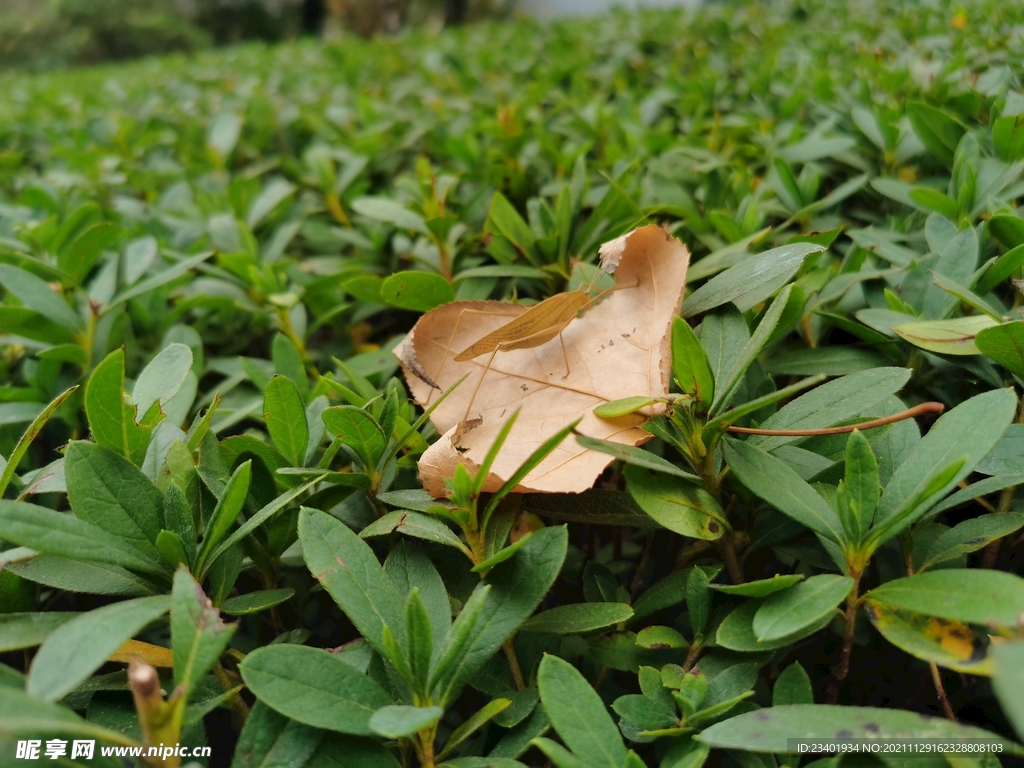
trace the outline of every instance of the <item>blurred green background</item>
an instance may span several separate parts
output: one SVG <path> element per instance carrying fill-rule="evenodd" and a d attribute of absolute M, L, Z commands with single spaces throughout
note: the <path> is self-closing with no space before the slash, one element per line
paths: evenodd
<path fill-rule="evenodd" d="M 381 33 L 393 33 L 407 25 L 440 27 L 485 18 L 498 18 L 513 12 L 514 0 L 48 0 L 4 0 L 0 5 L 0 69 L 38 70 L 99 63 L 174 52 L 186 52 L 253 39 L 273 42 L 310 34 L 335 40 L 347 33 L 366 37 Z"/>

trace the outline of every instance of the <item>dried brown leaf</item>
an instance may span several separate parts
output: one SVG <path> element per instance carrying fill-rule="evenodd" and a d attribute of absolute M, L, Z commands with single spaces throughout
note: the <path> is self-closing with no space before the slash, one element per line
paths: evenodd
<path fill-rule="evenodd" d="M 445 390 L 468 372 L 471 376 L 432 413 L 432 421 L 443 436 L 422 455 L 419 465 L 421 483 L 435 498 L 446 495 L 444 483 L 460 462 L 474 473 L 507 418 L 518 408 L 522 410 L 486 481 L 485 490 L 495 491 L 543 441 L 574 420 L 582 418 L 578 431 L 589 436 L 636 446 L 652 437 L 639 427 L 647 418 L 639 413 L 612 420 L 595 417 L 592 409 L 606 402 L 637 395 L 659 397 L 667 394 L 671 375 L 670 324 L 681 308 L 689 255 L 684 245 L 659 227 L 650 224 L 605 244 L 601 249 L 603 268 L 615 275 L 616 289 L 582 316 L 569 322 L 562 333 L 571 373 L 566 377 L 562 348 L 556 336 L 536 347 L 496 352 L 483 382 L 479 381 L 491 357 L 488 353 L 466 362 L 455 362 L 455 356 L 530 308 L 503 302 L 453 302 L 425 314 L 395 352 L 402 364 L 413 396 L 425 407 L 438 395 L 424 377 Z M 612 457 L 586 449 L 567 439 L 525 478 L 518 492 L 581 492 L 591 487 Z"/>

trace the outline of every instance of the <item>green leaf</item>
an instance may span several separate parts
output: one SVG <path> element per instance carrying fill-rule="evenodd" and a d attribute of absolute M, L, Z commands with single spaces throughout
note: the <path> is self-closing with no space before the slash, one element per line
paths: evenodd
<path fill-rule="evenodd" d="M 364 539 L 386 535 L 398 531 L 406 535 L 449 546 L 468 554 L 469 550 L 459 537 L 444 523 L 431 516 L 407 510 L 395 510 L 386 514 L 363 529 L 358 535 Z"/>
<path fill-rule="evenodd" d="M 715 638 L 717 645 L 727 649 L 742 652 L 758 652 L 774 650 L 791 646 L 796 642 L 822 629 L 832 621 L 833 613 L 829 612 L 821 617 L 818 623 L 807 626 L 788 636 L 769 641 L 760 641 L 753 630 L 753 619 L 763 602 L 759 601 L 750 601 L 734 610 L 722 620 L 716 631 Z"/>
<path fill-rule="evenodd" d="M 381 298 L 384 302 L 403 309 L 420 312 L 425 312 L 455 300 L 455 294 L 450 282 L 437 274 L 418 271 L 405 271 L 393 275 L 385 280 L 381 287 Z"/>
<path fill-rule="evenodd" d="M 159 403 L 161 410 L 177 394 L 191 369 L 194 355 L 188 346 L 178 343 L 172 343 L 163 348 L 143 370 L 136 381 L 131 396 L 140 417 L 147 413 L 154 403 Z"/>
<path fill-rule="evenodd" d="M 352 201 L 351 206 L 355 212 L 372 219 L 387 222 L 401 229 L 412 231 L 429 236 L 430 231 L 422 217 L 414 212 L 406 208 L 397 201 L 381 197 L 363 197 Z"/>
<path fill-rule="evenodd" d="M 863 540 L 871 525 L 879 497 L 879 479 L 878 464 L 869 442 L 860 431 L 854 430 L 847 442 L 845 457 L 845 479 L 837 491 L 837 497 L 839 516 L 848 540 L 858 543 Z"/>
<path fill-rule="evenodd" d="M 122 567 L 105 562 L 98 562 L 82 559 L 81 555 L 73 559 L 43 553 L 24 561 L 6 564 L 6 568 L 26 580 L 74 593 L 133 597 L 162 594 L 166 589 Z M 109 539 L 109 535 L 95 528 L 96 533 Z"/>
<path fill-rule="evenodd" d="M 986 625 L 992 622 L 1005 627 L 1015 626 L 1024 601 L 1024 579 L 1008 572 L 972 569 L 940 569 L 886 582 L 865 596 L 876 602 L 909 611 L 971 624 Z"/>
<path fill-rule="evenodd" d="M 324 475 L 320 475 L 307 482 L 281 495 L 252 515 L 218 546 L 208 560 L 208 567 L 212 568 L 213 564 L 229 550 L 244 539 L 279 512 L 287 507 L 296 499 L 318 482 L 323 479 Z"/>
<path fill-rule="evenodd" d="M 912 201 L 922 207 L 940 214 L 953 222 L 959 221 L 959 210 L 956 201 L 937 190 L 927 187 L 915 187 L 909 191 L 909 196 Z"/>
<path fill-rule="evenodd" d="M 492 568 L 474 591 L 462 612 L 453 624 L 441 649 L 439 659 L 446 659 L 447 668 L 441 675 L 442 664 L 439 660 L 433 674 L 432 686 L 439 692 L 442 706 L 493 656 L 506 640 L 533 612 L 547 593 L 560 571 L 566 555 L 569 536 L 564 526 L 545 528 L 534 533 L 512 558 Z M 477 618 L 467 613 L 475 598 L 479 604 Z"/>
<path fill-rule="evenodd" d="M 635 645 L 641 648 L 657 650 L 675 648 L 687 648 L 688 644 L 680 632 L 670 627 L 653 625 L 646 627 L 636 634 Z M 691 574 L 695 571 L 691 570 Z"/>
<path fill-rule="evenodd" d="M 828 428 L 846 421 L 874 407 L 901 389 L 910 378 L 911 370 L 904 368 L 887 367 L 873 369 L 848 375 L 822 385 L 788 403 L 757 426 L 764 429 L 779 430 L 796 430 Z M 748 438 L 747 443 L 770 453 L 780 446 L 798 441 L 802 438 L 789 436 L 755 436 Z"/>
<path fill-rule="evenodd" d="M 695 482 L 700 481 L 696 476 L 681 469 L 677 466 L 657 455 L 638 447 L 631 446 L 620 443 L 588 437 L 577 433 L 576 438 L 577 443 L 585 448 L 610 455 L 630 465 L 667 474 Z"/>
<path fill-rule="evenodd" d="M 776 296 L 771 305 L 762 317 L 758 326 L 725 374 L 719 378 L 716 374 L 716 393 L 710 412 L 710 416 L 716 416 L 729 406 L 747 370 L 761 352 L 772 336 L 795 286 L 789 284 Z"/>
<path fill-rule="evenodd" d="M 386 738 L 395 739 L 410 737 L 436 724 L 444 714 L 444 710 L 439 707 L 419 707 L 400 705 L 389 705 L 377 710 L 370 719 L 369 724 L 372 731 L 377 734 Z"/>
<path fill-rule="evenodd" d="M 103 250 L 112 244 L 125 229 L 121 226 L 107 222 L 101 222 L 90 227 L 78 236 L 69 248 L 62 250 L 58 255 L 57 266 L 79 281 L 83 280 L 102 255 Z"/>
<path fill-rule="evenodd" d="M 683 392 L 692 395 L 697 403 L 704 409 L 710 408 L 714 398 L 714 389 L 715 383 L 708 358 L 696 335 L 688 323 L 682 317 L 675 317 L 672 326 L 672 361 L 674 377 Z"/>
<path fill-rule="evenodd" d="M 747 443 L 727 438 L 723 445 L 724 456 L 730 469 L 748 489 L 783 513 L 815 532 L 836 543 L 843 541 L 842 526 L 836 513 L 821 496 L 794 471 L 787 463 Z"/>
<path fill-rule="evenodd" d="M 906 109 L 908 118 L 914 132 L 928 151 L 945 164 L 952 166 L 956 147 L 966 131 L 963 125 L 946 113 L 929 105 L 919 102 L 909 102 Z"/>
<path fill-rule="evenodd" d="M 246 685 L 263 703 L 295 721 L 320 728 L 356 735 L 371 735 L 370 719 L 375 711 L 391 703 L 388 696 L 377 683 L 340 658 L 324 650 L 289 644 L 278 644 L 259 648 L 247 656 L 239 668 Z"/>
<path fill-rule="evenodd" d="M 1024 243 L 1008 250 L 991 263 L 978 280 L 976 289 L 979 294 L 984 295 L 995 289 L 1024 266 Z"/>
<path fill-rule="evenodd" d="M 108 304 L 105 311 L 109 313 L 114 307 L 129 300 L 146 294 L 183 276 L 191 269 L 197 266 L 211 257 L 215 251 L 209 251 L 179 260 L 157 274 L 136 284 L 127 290 L 114 296 Z"/>
<path fill-rule="evenodd" d="M 70 515 L 56 512 L 50 509 L 22 502 L 0 500 L 0 539 L 43 552 L 76 560 L 95 561 L 157 574 L 165 573 L 165 566 L 160 563 L 158 551 L 153 547 L 152 552 L 144 551 L 99 527 Z"/>
<path fill-rule="evenodd" d="M 453 731 L 437 759 L 442 759 L 481 727 L 507 709 L 512 702 L 506 698 L 497 698 L 487 704 L 472 715 Z M 491 761 L 481 761 L 481 766 L 490 765 Z"/>
<path fill-rule="evenodd" d="M 983 330 L 995 326 L 997 322 L 986 315 L 980 315 L 946 320 L 927 320 L 891 326 L 891 330 L 906 341 L 922 349 L 940 354 L 953 355 L 976 355 L 980 353 L 975 341 L 977 334 Z"/>
<path fill-rule="evenodd" d="M 84 332 L 84 324 L 81 317 L 70 307 L 61 295 L 50 287 L 45 281 L 33 274 L 9 264 L 0 264 L 0 285 L 21 301 L 24 306 L 34 310 L 47 319 L 74 332 Z"/>
<path fill-rule="evenodd" d="M 915 521 L 973 471 L 975 467 L 993 448 L 1014 418 L 1017 402 L 1013 390 L 1001 389 L 987 392 L 968 399 L 941 416 L 895 471 L 879 500 L 871 535 L 876 540 L 894 535 Z M 958 469 L 947 477 L 943 476 L 959 456 L 964 458 Z M 940 488 L 932 486 L 945 478 Z"/>
<path fill-rule="evenodd" d="M 434 648 L 434 634 L 428 613 L 420 597 L 419 587 L 416 587 L 410 592 L 405 605 L 405 622 L 410 673 L 418 691 L 427 692 L 431 660 Z"/>
<path fill-rule="evenodd" d="M 695 483 L 655 471 L 634 466 L 627 466 L 624 472 L 629 492 L 643 510 L 663 527 L 685 536 L 713 541 L 721 537 L 730 527 L 723 510 L 711 494 Z"/>
<path fill-rule="evenodd" d="M 495 192 L 491 202 L 488 221 L 496 228 L 498 232 L 510 241 L 532 263 L 537 263 L 536 238 L 527 224 L 507 199 L 499 192 Z"/>
<path fill-rule="evenodd" d="M 175 532 L 164 529 L 159 532 L 156 542 L 156 547 L 164 561 L 175 567 L 182 564 L 188 567 L 191 562 L 191 558 L 182 538 Z"/>
<path fill-rule="evenodd" d="M 299 516 L 298 530 L 305 560 L 310 572 L 324 587 L 374 649 L 384 655 L 383 628 L 388 626 L 401 646 L 405 644 L 404 618 L 401 599 L 369 546 L 345 525 L 334 517 L 318 511 L 303 509 Z"/>
<path fill-rule="evenodd" d="M 996 665 L 996 669 L 992 682 L 993 688 L 1005 715 L 1012 725 L 1019 738 L 1024 739 L 1024 643 L 1018 641 L 994 646 L 992 652 Z"/>
<path fill-rule="evenodd" d="M 741 311 L 745 311 L 764 301 L 784 285 L 798 270 L 808 256 L 826 250 L 823 246 L 811 243 L 796 243 L 769 250 L 745 260 L 714 277 L 685 299 L 681 316 L 686 319 L 730 302 L 734 303 Z M 716 380 L 716 384 L 721 388 L 721 383 Z"/>
<path fill-rule="evenodd" d="M 137 426 L 136 408 L 128 403 L 123 389 L 124 381 L 124 353 L 122 349 L 117 349 L 106 357 L 94 370 L 87 384 L 85 394 L 85 408 L 93 438 L 98 445 L 108 448 L 128 459 L 137 466 L 142 464 L 150 437 L 150 427 Z"/>
<path fill-rule="evenodd" d="M 163 498 L 156 486 L 134 465 L 122 457 L 95 444 L 82 441 L 73 441 L 68 447 L 65 458 L 65 472 L 69 501 L 77 517 L 101 528 L 149 557 L 158 558 L 155 542 L 161 529 Z"/>
<path fill-rule="evenodd" d="M 1024 512 L 1014 512 L 989 514 L 964 521 L 945 531 L 933 541 L 923 555 L 921 563 L 916 565 L 916 571 L 923 571 L 937 564 L 958 558 L 962 555 L 980 550 L 992 542 L 1017 531 L 1024 526 Z"/>
<path fill-rule="evenodd" d="M 230 768 L 268 768 L 287 765 L 304 766 L 320 745 L 323 737 L 322 731 L 288 719 L 261 702 L 257 701 L 251 710 L 241 731 Z"/>
<path fill-rule="evenodd" d="M 268 432 L 274 445 L 292 466 L 303 466 L 309 437 L 309 432 L 301 397 L 297 385 L 290 379 L 281 375 L 274 375 L 264 390 L 263 413 Z"/>
<path fill-rule="evenodd" d="M 244 507 L 252 479 L 252 460 L 247 460 L 238 466 L 232 474 L 222 492 L 213 511 L 208 520 L 201 547 L 196 562 L 196 572 L 206 576 L 212 553 L 221 542 L 236 520 Z"/>
<path fill-rule="evenodd" d="M 361 768 L 404 768 L 390 751 L 376 740 L 327 733 L 324 738 L 319 750 L 302 768 L 350 768 L 354 766 Z M 290 759 L 286 764 L 292 764 Z"/>
<path fill-rule="evenodd" d="M 771 641 L 795 634 L 806 627 L 818 624 L 824 616 L 832 616 L 836 608 L 848 595 L 853 585 L 853 578 L 829 574 L 821 574 L 813 576 L 789 589 L 769 596 L 754 615 L 752 627 L 759 641 Z"/>
<path fill-rule="evenodd" d="M 291 588 L 280 588 L 278 589 L 261 590 L 230 598 L 221 604 L 220 612 L 234 616 L 241 616 L 254 614 L 264 611 L 282 604 L 295 595 L 295 590 Z"/>
<path fill-rule="evenodd" d="M 980 353 L 985 355 L 1018 376 L 1024 377 L 1024 320 L 1005 323 L 981 330 L 975 338 L 975 343 Z M 1020 247 L 1024 252 L 1024 246 Z"/>
<path fill-rule="evenodd" d="M 814 704 L 812 684 L 809 676 L 799 662 L 794 662 L 781 672 L 772 689 L 772 707 L 803 704 Z"/>
<path fill-rule="evenodd" d="M 893 609 L 883 604 L 870 600 L 865 603 L 866 612 L 873 625 L 889 642 L 917 658 L 951 669 L 969 674 L 987 676 L 992 674 L 992 665 L 985 655 L 985 650 L 971 628 L 960 622 L 937 618 L 917 613 Z"/>
<path fill-rule="evenodd" d="M 634 396 L 608 402 L 598 406 L 593 410 L 594 414 L 600 418 L 611 419 L 620 418 L 634 413 L 658 401 L 654 398 L 643 396 Z"/>
<path fill-rule="evenodd" d="M 346 445 L 353 450 L 368 472 L 374 472 L 387 447 L 387 437 L 372 416 L 362 409 L 346 405 L 329 407 L 324 411 L 322 417 L 328 429 Z"/>
<path fill-rule="evenodd" d="M 235 147 L 239 138 L 243 124 L 243 118 L 233 113 L 223 113 L 212 121 L 208 130 L 206 140 L 207 147 L 221 159 L 227 159 Z"/>
<path fill-rule="evenodd" d="M 633 616 L 633 610 L 628 604 L 609 602 L 564 605 L 544 611 L 531 617 L 521 625 L 520 631 L 555 634 L 559 635 L 580 634 L 615 625 L 628 620 Z"/>
<path fill-rule="evenodd" d="M 546 655 L 539 664 L 538 683 L 541 700 L 555 730 L 562 740 L 583 763 L 591 768 L 621 768 L 626 758 L 626 751 L 619 733 L 599 696 L 581 674 L 569 663 L 555 656 Z"/>
<path fill-rule="evenodd" d="M 24 649 L 40 645 L 56 629 L 80 614 L 73 612 L 57 612 L 22 613 L 10 613 L 0 614 L 0 652 Z"/>
<path fill-rule="evenodd" d="M 900 739 L 979 739 L 1012 747 L 1011 743 L 991 732 L 945 719 L 897 709 L 802 704 L 774 707 L 741 714 L 707 728 L 694 738 L 712 747 L 784 754 L 796 750 L 789 745 L 789 739 L 830 741 L 841 731 L 844 738 L 853 739 L 861 738 L 881 741 Z"/>
<path fill-rule="evenodd" d="M 0 498 L 2 498 L 16 471 L 32 443 L 52 416 L 78 387 L 76 385 L 64 391 L 50 402 L 30 423 L 7 458 L 5 466 L 0 466 Z"/>
<path fill-rule="evenodd" d="M 43 644 L 33 660 L 26 683 L 26 691 L 35 698 L 56 701 L 75 688 L 105 662 L 110 655 L 147 625 L 168 611 L 171 600 L 166 596 L 154 596 L 114 603 L 76 617 L 55 630 Z"/>
<path fill-rule="evenodd" d="M 555 768 L 590 768 L 589 764 L 574 755 L 558 743 L 544 737 L 538 737 L 531 740 L 531 745 L 540 750 L 550 761 Z"/>
<path fill-rule="evenodd" d="M 250 229 L 254 229 L 281 203 L 293 195 L 296 190 L 296 186 L 281 178 L 276 178 L 269 181 L 252 203 L 246 216 L 246 224 Z"/>
<path fill-rule="evenodd" d="M 706 628 L 710 610 L 710 603 L 709 580 L 707 574 L 700 568 L 693 568 L 690 573 L 686 585 L 686 597 L 687 611 L 691 627 L 695 635 L 703 635 Z"/>
<path fill-rule="evenodd" d="M 226 625 L 221 621 L 220 614 L 188 571 L 183 568 L 176 572 L 173 583 L 170 618 L 175 684 L 183 686 L 187 696 L 191 694 L 223 653 L 235 632 L 237 625 Z"/>
<path fill-rule="evenodd" d="M 689 572 L 689 568 L 675 572 L 658 581 L 642 593 L 633 605 L 634 619 L 643 618 L 664 609 L 683 602 L 685 598 L 685 588 Z"/>
<path fill-rule="evenodd" d="M 800 574 L 788 575 L 777 575 L 772 578 L 749 582 L 738 585 L 726 585 L 710 584 L 710 588 L 725 594 L 756 598 L 762 598 L 774 593 L 790 588 L 802 581 L 804 577 Z"/>
<path fill-rule="evenodd" d="M 103 741 L 118 745 L 137 746 L 137 742 L 119 731 L 108 729 L 79 717 L 69 709 L 48 701 L 43 701 L 15 687 L 0 686 L 0 735 L 39 737 L 43 733 L 47 737 L 72 736 Z"/>

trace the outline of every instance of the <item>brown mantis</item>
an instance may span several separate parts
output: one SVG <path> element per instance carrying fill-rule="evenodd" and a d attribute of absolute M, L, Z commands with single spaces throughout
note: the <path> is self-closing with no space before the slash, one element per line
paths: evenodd
<path fill-rule="evenodd" d="M 497 353 L 538 347 L 558 336 L 561 345 L 566 371 L 562 378 L 567 378 L 571 371 L 562 333 L 573 319 L 589 309 L 608 293 L 620 287 L 606 289 L 591 299 L 589 294 L 599 274 L 592 281 L 576 290 L 556 294 L 531 307 L 495 330 L 483 336 L 453 357 L 456 362 L 467 362 L 486 354 L 490 355 L 467 406 L 464 419 L 468 419 L 470 411 Z M 465 309 L 460 316 L 453 329 L 449 345 L 454 338 L 462 318 L 467 313 L 480 313 L 476 310 Z"/>

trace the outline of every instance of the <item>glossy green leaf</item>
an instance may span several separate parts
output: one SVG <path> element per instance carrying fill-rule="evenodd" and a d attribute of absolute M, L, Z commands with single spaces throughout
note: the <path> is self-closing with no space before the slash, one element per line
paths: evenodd
<path fill-rule="evenodd" d="M 390 739 L 396 739 L 412 736 L 436 724 L 445 711 L 439 707 L 417 707 L 401 705 L 389 705 L 377 710 L 370 719 L 369 724 L 372 732 Z"/>
<path fill-rule="evenodd" d="M 370 719 L 375 711 L 391 703 L 389 697 L 379 685 L 345 661 L 324 650 L 289 644 L 278 644 L 260 648 L 248 655 L 240 666 L 242 677 L 248 687 L 260 701 L 293 720 L 315 727 L 357 735 L 371 735 Z"/>
<path fill-rule="evenodd" d="M 854 580 L 840 575 L 820 574 L 811 577 L 787 590 L 771 595 L 760 606 L 754 616 L 752 628 L 759 641 L 773 641 L 792 635 L 807 627 L 818 624 L 824 616 L 832 615 L 839 604 L 848 596 Z"/>
<path fill-rule="evenodd" d="M 541 662 L 538 673 L 538 685 L 542 702 L 555 730 L 561 739 L 584 764 L 594 768 L 620 768 L 626 758 L 626 751 L 619 733 L 600 698 L 583 676 L 569 663 L 555 656 L 547 655 Z"/>
<path fill-rule="evenodd" d="M 1024 321 L 1008 322 L 981 330 L 975 338 L 975 343 L 980 353 L 985 355 L 1018 376 L 1024 377 Z"/>
<path fill-rule="evenodd" d="M 991 622 L 1007 627 L 1015 626 L 1024 596 L 1024 579 L 1008 572 L 973 569 L 941 569 L 889 581 L 869 592 L 867 596 L 872 600 L 885 605 L 931 616 L 978 625 L 987 625 Z"/>
<path fill-rule="evenodd" d="M 710 584 L 710 588 L 726 594 L 757 598 L 762 598 L 774 593 L 787 589 L 801 582 L 804 577 L 798 573 L 791 575 L 777 575 L 772 578 L 748 582 L 737 585 L 728 585 Z"/>
<path fill-rule="evenodd" d="M 309 437 L 308 427 L 305 416 L 305 411 L 298 388 L 294 382 L 283 376 L 277 375 L 272 378 L 264 390 L 263 413 L 268 432 L 275 446 L 292 466 L 303 466 Z"/>
<path fill-rule="evenodd" d="M 711 494 L 695 483 L 649 469 L 628 465 L 624 471 L 627 481 L 627 488 L 640 507 L 663 527 L 683 535 L 706 540 L 717 540 L 730 528 L 724 512 Z"/>
<path fill-rule="evenodd" d="M 420 312 L 426 312 L 444 304 L 455 300 L 455 293 L 450 283 L 439 275 L 427 272 L 408 271 L 395 274 L 385 280 L 381 287 L 381 297 L 384 302 L 400 308 Z"/>
<path fill-rule="evenodd" d="M 682 391 L 693 396 L 695 400 L 705 408 L 709 408 L 714 398 L 714 389 L 715 383 L 708 358 L 698 338 L 688 323 L 681 316 L 673 319 L 672 332 L 672 354 L 673 374 Z"/>
<path fill-rule="evenodd" d="M 892 326 L 892 331 L 913 345 L 931 352 L 949 355 L 976 355 L 980 353 L 975 341 L 977 334 L 996 325 L 996 321 L 985 315 L 980 315 L 946 320 L 926 320 Z"/>
<path fill-rule="evenodd" d="M 184 569 L 180 569 L 175 573 L 171 601 L 170 616 L 175 684 L 184 686 L 185 691 L 192 692 L 228 646 L 237 626 L 222 623 L 218 610 L 214 608 L 194 578 Z"/>
<path fill-rule="evenodd" d="M 401 646 L 405 643 L 402 601 L 370 547 L 346 526 L 335 518 L 322 512 L 304 509 L 299 516 L 299 536 L 307 566 L 312 574 L 323 586 L 375 650 L 384 654 L 383 627 L 388 626 Z"/>
<path fill-rule="evenodd" d="M 741 311 L 745 311 L 768 298 L 786 283 L 797 271 L 809 255 L 823 251 L 823 246 L 810 243 L 795 243 L 776 248 L 748 258 L 737 265 L 714 277 L 689 296 L 684 303 L 682 318 L 689 318 L 730 302 L 734 303 Z"/>
<path fill-rule="evenodd" d="M 626 621 L 633 616 L 633 609 L 628 604 L 604 602 L 605 603 L 588 603 L 565 605 L 547 610 L 533 616 L 520 626 L 520 631 L 557 634 L 580 634 L 611 626 Z"/>
<path fill-rule="evenodd" d="M 1013 419 L 1016 407 L 1016 398 L 1012 390 L 1002 389 L 987 392 L 968 399 L 941 416 L 895 471 L 878 503 L 872 537 L 891 536 L 913 523 L 971 472 L 978 463 L 990 452 Z M 953 473 L 947 473 L 956 462 L 960 462 Z"/>
<path fill-rule="evenodd" d="M 791 751 L 789 739 L 831 740 L 841 733 L 848 739 L 864 738 L 878 740 L 915 739 L 980 739 L 1012 746 L 1008 741 L 986 730 L 936 717 L 895 709 L 800 704 L 775 707 L 741 714 L 707 728 L 695 738 L 713 747 L 785 754 Z"/>
<path fill-rule="evenodd" d="M 787 463 L 745 442 L 726 438 L 724 445 L 724 455 L 728 465 L 737 478 L 755 494 L 783 513 L 815 532 L 835 542 L 841 542 L 843 538 L 842 526 L 837 514 L 813 488 L 800 478 Z"/>
<path fill-rule="evenodd" d="M 31 696 L 50 701 L 56 701 L 72 690 L 102 665 L 111 654 L 148 624 L 168 612 L 171 600 L 168 596 L 154 596 L 114 603 L 78 616 L 59 627 L 45 641 L 35 656 L 27 678 L 26 689 Z"/>

